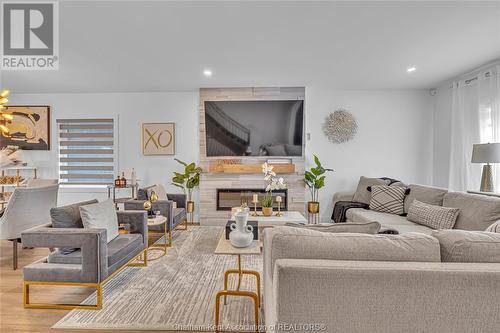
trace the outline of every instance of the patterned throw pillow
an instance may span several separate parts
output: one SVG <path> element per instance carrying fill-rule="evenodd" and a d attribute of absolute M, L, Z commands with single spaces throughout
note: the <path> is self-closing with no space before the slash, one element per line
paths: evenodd
<path fill-rule="evenodd" d="M 438 206 L 424 203 L 419 201 L 415 199 L 410 206 L 407 217 L 408 220 L 419 224 L 424 225 L 436 230 L 441 229 L 452 229 L 454 226 L 458 216 L 460 212 L 460 208 L 454 208 Z"/>
<path fill-rule="evenodd" d="M 406 187 L 396 186 L 375 185 L 371 187 L 371 199 L 369 204 L 369 208 L 375 211 L 388 213 L 400 215 L 404 213 L 404 201 L 407 191 Z"/>

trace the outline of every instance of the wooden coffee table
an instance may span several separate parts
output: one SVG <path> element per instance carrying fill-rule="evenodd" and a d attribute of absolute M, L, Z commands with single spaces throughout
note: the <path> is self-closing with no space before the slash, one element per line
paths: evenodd
<path fill-rule="evenodd" d="M 218 292 L 216 296 L 215 323 L 215 329 L 217 333 L 219 330 L 220 298 L 224 296 L 224 304 L 227 304 L 226 300 L 227 296 L 249 297 L 249 298 L 253 299 L 254 305 L 255 324 L 256 332 L 258 332 L 259 322 L 260 294 L 260 276 L 259 272 L 251 270 L 242 269 L 241 256 L 244 255 L 257 255 L 261 253 L 261 242 L 255 239 L 250 246 L 245 248 L 237 248 L 233 246 L 229 240 L 225 239 L 225 233 L 224 230 L 221 234 L 218 244 L 214 252 L 215 254 L 226 255 L 237 255 L 237 268 L 227 270 L 224 274 L 224 289 Z M 250 291 L 244 291 L 240 290 L 243 275 L 252 275 L 256 277 L 256 292 Z M 238 282 L 236 290 L 228 290 L 228 279 L 231 274 L 238 274 Z"/>

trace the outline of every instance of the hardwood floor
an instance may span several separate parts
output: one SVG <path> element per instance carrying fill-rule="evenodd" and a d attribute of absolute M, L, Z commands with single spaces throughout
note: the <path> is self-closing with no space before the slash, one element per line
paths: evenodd
<path fill-rule="evenodd" d="M 22 267 L 46 256 L 49 250 L 45 249 L 22 249 L 19 245 L 19 267 L 16 271 L 12 270 L 12 242 L 2 240 L 0 243 L 0 332 L 9 332 L 42 333 L 49 332 L 53 333 L 66 332 L 84 332 L 81 330 L 60 330 L 51 329 L 51 326 L 61 319 L 69 310 L 52 310 L 24 309 L 22 302 Z M 30 292 L 33 301 L 38 301 L 65 303 L 77 303 L 82 301 L 91 294 L 92 290 L 88 288 L 80 287 L 41 287 L 33 286 Z M 104 332 L 115 333 L 119 331 L 91 330 L 94 332 Z M 143 331 L 126 331 L 129 332 L 145 332 Z"/>

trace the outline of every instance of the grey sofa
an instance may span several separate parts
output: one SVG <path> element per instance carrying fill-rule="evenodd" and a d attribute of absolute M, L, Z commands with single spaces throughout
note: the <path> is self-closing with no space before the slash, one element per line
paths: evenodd
<path fill-rule="evenodd" d="M 263 271 L 265 323 L 267 332 L 311 331 L 363 333 L 430 332 L 441 333 L 474 332 L 500 332 L 500 263 L 495 263 L 473 262 L 442 262 L 440 249 L 441 241 L 434 237 L 418 233 L 394 235 L 333 234 L 310 231 L 298 228 L 276 227 L 265 229 L 263 233 L 264 263 Z"/>
<path fill-rule="evenodd" d="M 134 199 L 124 202 L 124 210 L 144 210 L 144 202 L 150 199 L 151 194 L 153 191 L 157 194 L 159 199 L 152 204 L 151 212 L 160 211 L 160 214 L 167 218 L 167 229 L 166 231 L 163 224 L 149 227 L 149 230 L 162 233 L 165 232 L 168 234 L 168 244 L 172 246 L 172 231 L 184 222 L 184 229 L 187 229 L 186 199 L 186 195 L 182 194 L 167 194 L 162 185 L 155 185 L 139 189 L 137 199 Z"/>
<path fill-rule="evenodd" d="M 416 199 L 422 202 L 440 206 L 460 208 L 460 212 L 454 228 L 464 230 L 483 231 L 497 221 L 500 221 L 500 198 L 482 195 L 459 192 L 449 192 L 446 189 L 416 184 L 408 185 L 410 192 L 405 201 L 405 212 L 407 212 L 412 201 Z M 383 229 L 396 229 L 399 233 L 412 232 L 418 232 L 426 234 L 431 234 L 433 230 L 425 226 L 417 224 L 407 220 L 405 216 L 402 216 L 374 211 L 361 208 L 350 208 L 346 214 L 347 222 L 361 222 L 378 221 L 381 225 Z M 334 194 L 333 199 L 333 206 L 338 201 L 352 201 L 354 197 L 354 192 L 339 192 Z"/>
<path fill-rule="evenodd" d="M 129 234 L 120 234 L 107 244 L 106 229 L 66 228 L 54 228 L 50 225 L 31 229 L 23 232 L 21 236 L 23 244 L 28 247 L 65 248 L 77 248 L 77 250 L 69 253 L 60 249 L 53 250 L 48 257 L 24 267 L 23 273 L 24 277 L 24 304 L 25 308 L 86 309 L 102 309 L 102 286 L 126 266 L 136 266 L 143 267 L 147 265 L 147 216 L 145 211 L 118 211 L 117 216 L 119 224 L 127 224 L 131 227 Z M 36 304 L 30 303 L 30 285 L 61 285 L 94 287 L 97 291 L 97 301 L 95 305 L 46 304 Z M 132 263 L 137 259 L 143 259 L 138 263 Z"/>

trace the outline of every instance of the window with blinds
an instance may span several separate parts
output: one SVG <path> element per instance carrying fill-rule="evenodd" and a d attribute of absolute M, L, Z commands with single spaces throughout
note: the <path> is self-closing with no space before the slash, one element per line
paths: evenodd
<path fill-rule="evenodd" d="M 59 137 L 59 180 L 62 185 L 108 185 L 113 183 L 115 170 L 114 131 L 114 119 L 58 119 L 57 122 Z"/>

